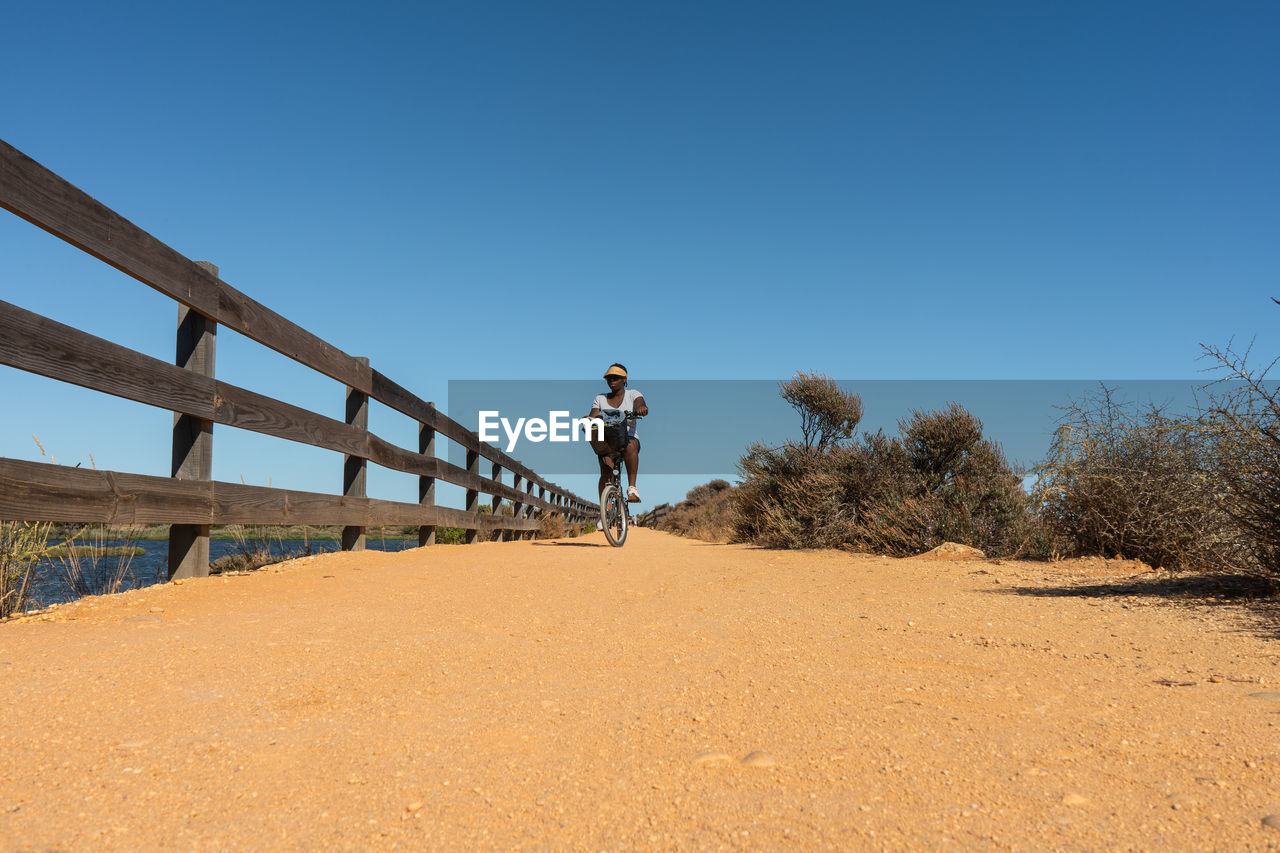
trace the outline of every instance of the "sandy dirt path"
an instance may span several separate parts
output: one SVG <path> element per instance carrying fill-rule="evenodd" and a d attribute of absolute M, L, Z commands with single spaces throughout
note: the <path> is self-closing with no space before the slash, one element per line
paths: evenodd
<path fill-rule="evenodd" d="M 511 850 L 732 849 L 1251 850 L 1277 847 L 1280 834 L 1262 819 L 1280 811 L 1280 646 L 1236 608 L 1171 606 L 1157 597 L 1080 594 L 1073 585 L 1122 582 L 1038 564 L 884 559 L 829 552 L 781 552 L 705 544 L 638 529 L 624 549 L 609 549 L 599 534 L 575 540 L 437 547 L 401 554 L 339 554 L 308 558 L 249 575 L 206 579 L 80 602 L 31 621 L 0 624 L 0 846 L 8 850 L 485 849 Z"/>

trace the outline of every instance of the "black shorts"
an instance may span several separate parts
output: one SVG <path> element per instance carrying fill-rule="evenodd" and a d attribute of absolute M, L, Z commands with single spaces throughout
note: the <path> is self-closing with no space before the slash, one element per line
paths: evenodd
<path fill-rule="evenodd" d="M 604 454 L 597 454 L 601 456 L 613 453 L 620 453 L 624 451 L 612 447 L 608 447 Z M 639 452 L 641 446 L 639 438 L 634 436 L 629 439 L 635 441 L 637 446 L 637 452 Z"/>

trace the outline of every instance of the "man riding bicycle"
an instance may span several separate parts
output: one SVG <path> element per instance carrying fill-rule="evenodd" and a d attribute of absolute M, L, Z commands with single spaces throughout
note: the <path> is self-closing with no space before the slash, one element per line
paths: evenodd
<path fill-rule="evenodd" d="M 640 391 L 627 388 L 627 370 L 621 363 L 613 363 L 606 371 L 603 377 L 608 384 L 609 393 L 596 395 L 589 417 L 605 420 L 605 440 L 591 439 L 590 444 L 597 454 L 600 467 L 598 492 L 602 492 L 612 478 L 614 461 L 608 454 L 621 452 L 630 483 L 626 498 L 630 502 L 641 501 L 636 487 L 640 444 L 637 436 L 636 419 L 625 417 L 629 412 L 641 417 L 648 414 L 648 408 Z"/>

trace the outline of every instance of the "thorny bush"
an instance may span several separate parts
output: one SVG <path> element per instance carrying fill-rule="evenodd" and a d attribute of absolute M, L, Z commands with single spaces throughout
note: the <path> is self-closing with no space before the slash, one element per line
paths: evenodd
<path fill-rule="evenodd" d="M 1270 366 L 1258 371 L 1248 366 L 1249 351 L 1238 353 L 1229 346 L 1223 350 L 1205 346 L 1206 355 L 1216 361 L 1225 375 L 1210 387 L 1211 399 L 1202 420 L 1212 438 L 1214 449 L 1212 473 L 1226 494 L 1225 506 L 1242 542 L 1244 568 L 1280 578 L 1280 395 L 1275 382 L 1266 379 Z"/>
<path fill-rule="evenodd" d="M 1032 499 L 1057 551 L 1064 556 L 1123 556 L 1172 570 L 1234 568 L 1240 560 L 1242 544 L 1231 523 L 1226 498 L 1215 473 L 1218 444 L 1205 420 L 1189 416 L 1171 417 L 1156 403 L 1142 408 L 1115 400 L 1114 390 L 1103 386 L 1098 394 L 1067 405 L 1046 460 L 1036 469 L 1039 477 Z"/>

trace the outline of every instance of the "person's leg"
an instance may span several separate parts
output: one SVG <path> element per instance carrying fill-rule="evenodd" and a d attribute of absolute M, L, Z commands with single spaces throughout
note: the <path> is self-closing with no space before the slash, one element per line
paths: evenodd
<path fill-rule="evenodd" d="M 605 459 L 605 455 L 613 451 L 604 440 L 602 440 L 592 438 L 588 440 L 589 445 L 596 454 L 602 464 L 607 469 L 611 468 L 608 461 Z"/>
<path fill-rule="evenodd" d="M 625 466 L 629 479 L 629 483 L 632 488 L 637 488 L 639 447 L 639 441 L 635 438 L 631 438 L 628 443 L 624 453 Z"/>
<path fill-rule="evenodd" d="M 605 455 L 598 455 L 599 471 L 597 494 L 599 496 L 607 485 L 612 481 L 613 471 Z"/>

